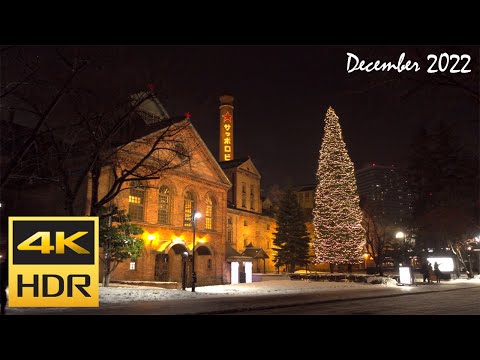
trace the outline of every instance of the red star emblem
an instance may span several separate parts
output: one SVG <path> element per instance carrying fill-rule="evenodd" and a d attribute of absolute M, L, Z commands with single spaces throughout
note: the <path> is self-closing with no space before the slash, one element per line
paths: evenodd
<path fill-rule="evenodd" d="M 191 115 L 189 112 L 186 112 L 184 115 L 186 119 L 190 119 Z"/>
<path fill-rule="evenodd" d="M 231 122 L 231 119 L 232 117 L 228 111 L 224 116 L 223 114 L 223 121 L 226 122 L 228 121 Z"/>

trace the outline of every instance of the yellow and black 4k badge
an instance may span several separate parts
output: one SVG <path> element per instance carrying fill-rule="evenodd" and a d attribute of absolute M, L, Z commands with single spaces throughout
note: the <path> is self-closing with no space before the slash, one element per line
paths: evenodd
<path fill-rule="evenodd" d="M 98 217 L 9 217 L 9 307 L 99 307 L 98 284 L 99 269 L 98 260 L 99 238 L 99 226 Z"/>

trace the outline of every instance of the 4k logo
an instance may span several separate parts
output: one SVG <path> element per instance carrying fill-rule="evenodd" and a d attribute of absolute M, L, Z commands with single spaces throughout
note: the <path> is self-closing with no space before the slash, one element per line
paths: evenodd
<path fill-rule="evenodd" d="M 56 249 L 57 254 L 65 254 L 65 245 L 71 249 L 79 254 L 87 254 L 91 253 L 87 250 L 74 243 L 74 241 L 85 235 L 89 232 L 77 232 L 65 239 L 65 232 L 56 232 L 56 246 L 50 246 L 50 232 L 39 231 L 18 245 L 17 248 L 18 250 L 29 251 L 36 251 L 40 250 L 42 254 L 50 254 L 51 251 Z M 32 245 L 37 239 L 41 239 L 41 245 Z"/>
<path fill-rule="evenodd" d="M 9 302 L 11 307 L 98 307 L 98 236 L 99 226 L 97 217 L 9 217 Z"/>

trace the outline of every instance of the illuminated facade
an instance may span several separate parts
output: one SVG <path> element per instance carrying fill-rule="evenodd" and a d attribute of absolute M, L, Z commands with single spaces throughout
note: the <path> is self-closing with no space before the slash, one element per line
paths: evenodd
<path fill-rule="evenodd" d="M 300 206 L 303 210 L 306 218 L 308 222 L 312 222 L 312 213 L 314 205 L 315 192 L 316 188 L 316 184 L 311 184 L 313 185 L 309 185 L 295 186 L 294 190 L 297 196 L 297 200 Z"/>
<path fill-rule="evenodd" d="M 191 257 L 193 244 L 192 215 L 199 211 L 203 216 L 196 220 L 195 268 L 199 285 L 217 284 L 226 282 L 228 278 L 225 266 L 225 249 L 227 210 L 227 192 L 231 184 L 193 126 L 189 124 L 178 133 L 183 145 L 191 157 L 188 165 L 165 172 L 160 179 L 146 181 L 141 183 L 125 184 L 125 188 L 130 187 L 118 195 L 114 205 L 126 210 L 132 216 L 132 220 L 145 230 L 143 237 L 145 248 L 141 257 L 133 263 L 129 261 L 122 262 L 112 274 L 111 280 L 127 280 L 173 282 L 181 283 L 182 263 L 182 253 L 187 252 Z M 188 262 L 187 279 L 191 280 L 191 263 Z M 100 182 L 106 185 L 110 179 L 105 175 Z M 137 147 L 135 153 L 142 153 Z M 148 136 L 143 139 L 148 143 Z M 106 186 L 100 188 L 106 191 Z"/>
<path fill-rule="evenodd" d="M 111 275 L 111 281 L 147 281 L 172 282 L 174 287 L 180 285 L 183 267 L 182 254 L 186 253 L 191 260 L 193 239 L 192 214 L 199 211 L 203 216 L 196 220 L 195 270 L 197 274 L 197 286 L 252 281 L 252 272 L 273 272 L 273 233 L 275 229 L 275 219 L 263 215 L 260 194 L 260 175 L 250 158 L 233 159 L 233 142 L 230 148 L 220 147 L 220 158 L 228 157 L 228 161 L 217 162 L 193 126 L 189 123 L 178 134 L 185 152 L 190 155 L 190 162 L 186 165 L 163 173 L 160 179 L 125 185 L 113 204 L 131 215 L 133 221 L 145 230 L 143 237 L 145 247 L 142 256 L 135 261 L 121 262 Z M 221 127 L 220 136 L 221 142 L 233 140 L 233 128 L 223 126 L 233 124 L 233 96 L 222 96 L 220 110 Z M 125 161 L 148 150 L 149 137 L 153 139 L 155 134 L 149 134 L 142 138 L 145 148 L 139 147 L 138 142 L 128 144 L 125 150 Z M 100 193 L 107 191 L 107 185 L 112 179 L 105 175 L 101 177 Z M 191 262 L 187 260 L 187 287 L 191 282 Z"/>
<path fill-rule="evenodd" d="M 275 220 L 271 217 L 262 214 L 262 203 L 260 197 L 260 175 L 250 158 L 243 158 L 227 162 L 220 162 L 221 166 L 232 185 L 228 192 L 227 199 L 228 210 L 227 211 L 227 245 L 242 255 L 247 255 L 253 257 L 253 272 L 263 273 L 275 271 L 273 260 L 274 250 L 272 249 L 274 233 L 276 225 Z"/>
<path fill-rule="evenodd" d="M 224 95 L 219 97 L 220 103 L 220 132 L 219 163 L 232 185 L 227 194 L 228 217 L 227 222 L 227 245 L 236 256 L 227 257 L 227 261 L 230 265 L 238 260 L 240 276 L 246 272 L 245 268 L 251 262 L 253 272 L 262 273 L 275 271 L 273 260 L 273 233 L 275 229 L 275 220 L 271 217 L 263 215 L 260 191 L 261 176 L 250 157 L 235 159 L 233 151 L 233 138 L 234 134 L 233 123 L 234 114 L 233 97 L 229 95 Z M 246 260 L 240 257 L 252 258 Z"/>

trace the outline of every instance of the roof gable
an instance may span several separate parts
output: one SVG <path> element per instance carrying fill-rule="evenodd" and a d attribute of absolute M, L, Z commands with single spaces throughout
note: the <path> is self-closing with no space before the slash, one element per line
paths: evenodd
<path fill-rule="evenodd" d="M 229 187 L 233 186 L 230 181 L 221 168 L 213 155 L 208 148 L 205 143 L 196 130 L 192 123 L 184 129 L 185 133 L 181 136 L 188 136 L 189 140 L 193 142 L 189 144 L 194 146 L 190 163 L 190 166 L 185 166 L 190 168 L 190 171 L 194 173 L 194 175 L 213 181 L 220 182 Z"/>
<path fill-rule="evenodd" d="M 222 185 L 227 188 L 232 187 L 231 183 L 190 121 L 186 120 L 178 121 L 173 121 L 170 119 L 161 122 L 149 127 L 142 136 L 136 137 L 134 141 L 129 141 L 123 150 L 128 157 L 136 153 L 138 157 L 150 150 L 149 142 L 153 144 L 153 141 L 164 132 L 167 127 L 171 126 L 170 129 L 174 134 L 175 148 L 178 158 L 169 161 L 173 161 L 172 165 L 183 160 L 182 153 L 190 157 L 188 162 L 182 166 L 171 168 L 166 171 L 181 176 L 191 176 L 197 179 L 211 182 Z M 170 150 L 159 150 L 166 153 L 165 158 L 169 159 L 176 154 Z M 172 145 L 172 140 L 168 140 Z M 172 148 L 167 145 L 166 148 Z M 162 157 L 162 154 L 156 156 Z"/>
<path fill-rule="evenodd" d="M 260 174 L 254 165 L 250 157 L 246 161 L 241 164 L 238 168 L 255 174 L 256 175 L 260 178 L 261 176 Z"/>
<path fill-rule="evenodd" d="M 229 169 L 234 168 L 243 170 L 254 174 L 260 178 L 262 177 L 254 165 L 253 162 L 250 157 L 245 157 L 247 158 L 240 158 L 233 160 L 220 162 L 219 164 L 222 169 Z"/>

